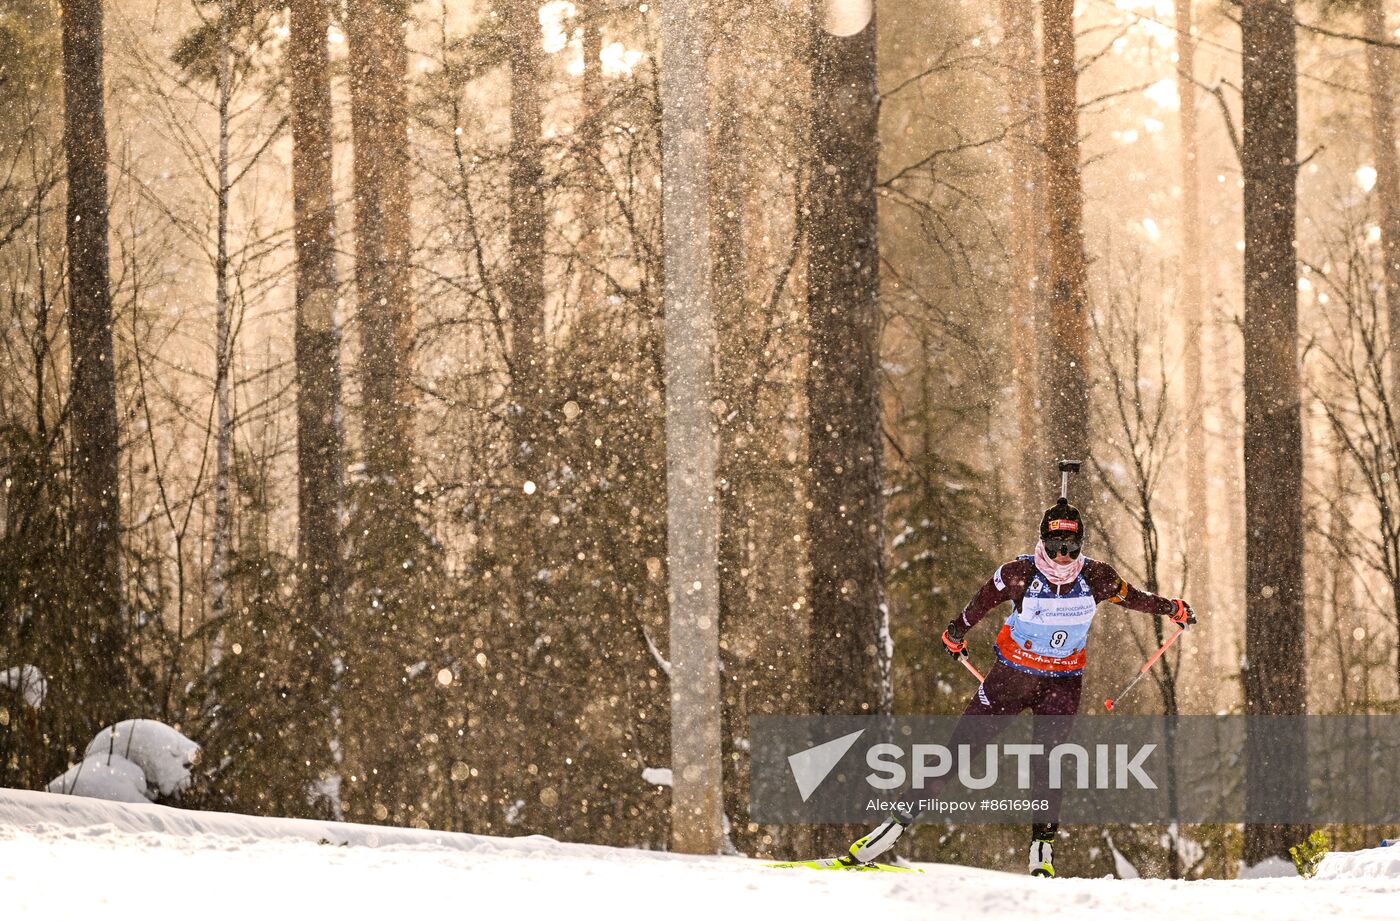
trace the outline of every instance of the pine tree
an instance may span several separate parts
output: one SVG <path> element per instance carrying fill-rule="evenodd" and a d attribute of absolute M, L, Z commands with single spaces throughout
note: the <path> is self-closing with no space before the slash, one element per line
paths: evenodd
<path fill-rule="evenodd" d="M 661 38 L 664 51 L 660 89 L 662 134 L 663 242 L 665 257 L 665 329 L 668 555 L 672 715 L 672 838 L 674 850 L 687 853 L 718 853 L 722 837 L 721 711 L 718 652 L 718 507 L 715 481 L 717 446 L 712 427 L 713 360 L 715 339 L 710 263 L 704 79 L 706 32 L 701 15 L 686 5 L 671 3 L 662 7 Z"/>
<path fill-rule="evenodd" d="M 88 715 L 96 729 L 124 715 L 123 700 L 130 691 L 126 664 L 128 631 L 124 622 L 121 569 L 119 453 L 111 295 L 109 281 L 107 152 L 103 66 L 102 0 L 65 0 L 62 5 L 65 122 L 64 141 L 68 174 L 67 213 L 70 379 L 74 550 L 79 577 L 72 589 L 81 596 L 67 630 L 75 641 L 90 640 L 90 648 L 73 652 L 85 666 L 74 691 L 78 709 Z"/>
<path fill-rule="evenodd" d="M 504 33 L 510 82 L 510 124 L 509 177 L 510 193 L 509 248 L 511 262 L 504 286 L 510 308 L 511 350 L 511 389 L 513 404 L 513 435 L 521 478 L 542 483 L 548 462 L 541 454 L 551 409 L 547 385 L 548 365 L 545 337 L 545 229 L 543 151 L 540 90 L 543 53 L 538 4 L 532 0 L 505 0 Z"/>
<path fill-rule="evenodd" d="M 813 29 L 811 87 L 811 163 L 808 172 L 808 308 L 809 358 L 806 381 L 810 510 L 806 535 L 810 569 L 807 602 L 810 606 L 809 696 L 813 713 L 870 715 L 889 712 L 892 705 L 888 615 L 883 592 L 882 456 L 879 345 L 879 254 L 876 197 L 879 98 L 876 74 L 876 24 L 873 16 L 855 35 L 833 35 L 819 24 Z M 844 843 L 848 830 L 830 828 L 826 845 Z"/>
<path fill-rule="evenodd" d="M 811 163 L 808 194 L 808 272 L 809 360 L 806 385 L 811 502 L 808 531 L 812 636 L 821 638 L 812 647 L 813 703 L 817 713 L 881 713 L 890 705 L 882 590 L 881 458 L 879 348 L 879 258 L 876 199 L 878 86 L 874 18 L 857 35 L 837 36 L 817 27 L 812 40 Z"/>
<path fill-rule="evenodd" d="M 1091 446 L 1089 392 L 1090 381 L 1088 321 L 1089 301 L 1087 265 L 1083 234 L 1083 192 L 1080 163 L 1074 0 L 1047 0 L 1042 4 L 1044 120 L 1044 155 L 1046 159 L 1047 221 L 1050 254 L 1048 288 L 1045 305 L 1043 350 L 1040 357 L 1038 381 L 1047 427 L 1045 447 L 1052 453 L 1040 467 L 1049 476 L 1054 458 L 1087 458 Z"/>
<path fill-rule="evenodd" d="M 306 740 L 315 751 L 312 761 L 323 769 L 331 768 L 331 711 L 336 705 L 334 658 L 343 656 L 346 581 L 340 521 L 344 506 L 344 436 L 340 420 L 341 409 L 340 330 L 337 307 L 331 91 L 327 33 L 330 17 L 326 0 L 292 0 L 290 11 L 288 58 L 293 145 L 292 172 L 296 273 L 295 357 L 297 373 L 297 466 L 298 470 L 297 617 L 308 633 L 298 651 L 310 691 L 319 700 L 319 719 Z"/>
<path fill-rule="evenodd" d="M 410 769 L 410 756 L 419 742 L 418 726 L 431 713 L 415 707 L 433 677 L 424 645 L 433 634 L 430 586 L 436 581 L 436 560 L 418 522 L 415 505 L 415 397 L 412 382 L 414 327 L 411 285 L 409 147 L 407 99 L 406 3 L 402 0 L 352 0 L 347 9 L 355 211 L 355 280 L 359 328 L 363 476 L 351 493 L 346 559 L 354 561 L 343 678 L 344 742 L 352 785 L 345 798 L 355 819 L 407 824 L 417 816 L 423 777 Z"/>
<path fill-rule="evenodd" d="M 1297 79 L 1293 0 L 1245 0 L 1242 9 L 1243 72 L 1244 270 L 1244 345 L 1246 557 L 1246 633 L 1245 708 L 1250 715 L 1302 714 L 1306 708 L 1303 559 L 1302 442 L 1299 383 L 1296 261 Z M 1294 803 L 1305 789 L 1307 753 L 1274 734 L 1251 734 L 1246 779 L 1246 811 L 1253 815 L 1265 799 L 1281 796 Z M 1290 845 L 1306 836 L 1302 826 L 1287 824 L 1247 824 L 1243 858 L 1252 865 L 1272 856 L 1285 856 Z"/>

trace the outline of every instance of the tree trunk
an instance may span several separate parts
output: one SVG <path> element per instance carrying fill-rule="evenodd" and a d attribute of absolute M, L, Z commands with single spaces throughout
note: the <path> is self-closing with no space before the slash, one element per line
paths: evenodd
<path fill-rule="evenodd" d="M 1392 615 L 1397 633 L 1400 637 L 1400 579 L 1396 579 L 1391 582 L 1392 598 Z M 1394 669 L 1397 685 L 1400 685 L 1400 642 L 1397 642 L 1396 657 Z"/>
<path fill-rule="evenodd" d="M 878 153 L 875 21 L 856 34 L 842 37 L 817 28 L 813 38 L 812 91 L 812 164 L 809 187 L 808 313 L 810 358 L 806 385 L 811 508 L 808 526 L 811 636 L 822 638 L 811 647 L 811 700 L 814 713 L 887 713 L 891 703 L 887 625 L 882 588 L 881 458 L 877 212 L 875 190 Z"/>
<path fill-rule="evenodd" d="M 303 651 L 306 678 L 327 713 L 335 703 L 333 659 L 342 655 L 345 580 L 340 521 L 344 505 L 344 439 L 341 421 L 340 327 L 338 322 L 332 163 L 333 158 L 332 103 L 327 34 L 330 18 L 326 0 L 292 0 L 290 11 L 289 59 L 293 142 L 292 172 L 296 269 L 295 356 L 297 379 L 297 417 L 299 609 L 313 639 Z M 331 752 L 317 748 L 329 768 Z"/>
<path fill-rule="evenodd" d="M 1179 794 L 1176 753 L 1177 718 L 1179 714 L 1178 692 L 1179 668 L 1170 655 L 1164 655 L 1154 676 L 1162 702 L 1165 749 L 1167 753 L 1166 786 L 1168 814 L 1174 816 L 1178 814 Z M 1139 517 L 1139 531 L 1144 562 L 1144 590 L 1153 594 L 1159 594 L 1160 541 L 1149 493 L 1139 482 L 1138 494 L 1143 497 L 1144 504 Z M 1172 822 L 1165 837 L 1167 876 L 1171 879 L 1181 879 L 1179 826 Z M 1166 621 L 1155 616 L 1152 620 L 1153 642 L 1159 648 L 1165 640 Z"/>
<path fill-rule="evenodd" d="M 1041 145 L 1042 122 L 1038 56 L 1035 41 L 1035 5 L 1025 0 L 1000 0 L 1010 128 L 1007 150 L 1008 176 L 1011 186 L 1011 248 L 1010 277 L 1013 341 L 1030 344 L 1039 341 L 1036 318 L 1042 311 L 1041 251 L 1045 237 L 1042 199 L 1045 161 Z M 1013 397 L 1016 403 L 1018 467 L 1015 488 L 1020 500 L 1020 516 L 1037 516 L 1044 502 L 1043 485 L 1051 468 L 1041 437 L 1036 348 L 1014 348 L 1012 361 Z"/>
<path fill-rule="evenodd" d="M 228 293 L 229 123 L 232 68 L 229 32 L 232 11 L 229 0 L 220 0 L 217 81 L 218 131 L 216 197 L 216 271 L 215 286 L 216 364 L 214 382 L 216 409 L 214 496 L 214 518 L 210 564 L 210 615 L 216 623 L 223 619 L 227 603 L 227 573 L 231 539 L 231 517 L 229 487 L 233 430 L 231 399 L 231 330 Z M 182 618 L 176 635 L 183 639 L 184 624 Z"/>
<path fill-rule="evenodd" d="M 1239 647 L 1243 644 L 1242 631 L 1245 620 L 1245 579 L 1247 544 L 1245 524 L 1243 454 L 1243 395 L 1232 374 L 1220 374 L 1217 380 L 1214 401 L 1219 410 L 1220 426 L 1220 446 L 1216 455 L 1223 492 L 1224 541 L 1221 547 L 1221 566 L 1217 574 L 1222 590 L 1217 604 L 1224 615 L 1223 623 L 1229 627 L 1231 640 Z M 1242 367 L 1242 330 L 1223 298 L 1218 295 L 1210 310 L 1216 332 L 1213 351 L 1215 367 L 1227 369 Z M 1238 685 L 1222 703 L 1227 706 L 1234 704 L 1233 695 L 1243 693 Z"/>
<path fill-rule="evenodd" d="M 592 322 L 602 307 L 606 289 L 603 274 L 606 262 L 606 248 L 603 237 L 608 196 L 606 192 L 607 174 L 603 167 L 603 156 L 605 89 L 601 63 L 602 39 L 601 4 L 589 2 L 578 5 L 584 20 L 582 42 L 583 59 L 582 90 L 583 109 L 578 130 L 582 195 L 580 199 L 582 280 L 579 312 L 586 322 Z"/>
<path fill-rule="evenodd" d="M 410 285 L 408 147 L 406 100 L 407 83 L 404 10 L 402 0 L 350 0 L 347 22 L 349 32 L 356 238 L 355 267 L 361 337 L 361 376 L 365 469 L 378 519 L 395 528 L 405 528 L 412 517 L 414 395 L 411 388 L 413 325 Z"/>
<path fill-rule="evenodd" d="M 1365 0 L 1366 32 L 1375 43 L 1366 45 L 1366 66 L 1369 89 L 1376 178 L 1375 190 L 1379 215 L 1390 359 L 1388 379 L 1391 401 L 1400 400 L 1400 162 L 1397 162 L 1393 80 L 1394 50 L 1382 44 L 1392 40 L 1388 31 L 1383 0 Z M 1397 630 L 1400 631 L 1400 594 L 1393 598 Z M 1400 683 L 1400 642 L 1396 651 L 1396 678 Z"/>
<path fill-rule="evenodd" d="M 683 853 L 718 853 L 722 839 L 721 719 L 718 656 L 718 507 L 715 484 L 717 446 L 711 409 L 715 330 L 710 288 L 708 185 L 706 157 L 705 40 L 703 15 L 686 4 L 666 2 L 661 9 L 661 43 L 664 55 L 661 71 L 665 333 L 668 552 L 672 710 L 672 848 Z"/>
<path fill-rule="evenodd" d="M 1090 405 L 1089 400 L 1087 267 L 1082 228 L 1083 196 L 1080 167 L 1077 97 L 1076 47 L 1073 12 L 1074 0 L 1045 0 L 1042 7 L 1044 99 L 1045 103 L 1044 154 L 1046 158 L 1047 216 L 1050 256 L 1049 281 L 1038 387 L 1048 404 L 1042 408 L 1051 458 L 1086 458 L 1089 452 Z"/>
<path fill-rule="evenodd" d="M 64 145 L 67 161 L 67 228 L 69 301 L 70 401 L 72 424 L 73 543 L 81 594 L 72 637 L 83 646 L 79 654 L 86 679 L 74 691 L 75 712 L 82 712 L 97 726 L 105 725 L 124 712 L 123 702 L 129 695 L 126 661 L 127 631 L 123 622 L 118 457 L 119 448 L 108 249 L 107 162 L 104 97 L 102 3 L 98 0 L 63 0 L 62 35 L 64 82 Z"/>
<path fill-rule="evenodd" d="M 1389 381 L 1392 394 L 1400 395 L 1400 165 L 1397 161 L 1393 80 L 1394 50 L 1384 45 L 1392 40 L 1387 27 L 1384 0 L 1365 0 L 1366 33 L 1376 43 L 1365 45 L 1366 65 L 1370 101 L 1373 151 L 1376 173 L 1375 195 L 1378 207 L 1391 359 Z"/>
<path fill-rule="evenodd" d="M 1181 284 L 1181 321 L 1184 328 L 1186 475 L 1186 520 L 1187 560 L 1197 609 L 1210 610 L 1211 586 L 1210 504 L 1207 487 L 1208 464 L 1204 412 L 1204 360 L 1206 325 L 1204 321 L 1202 267 L 1205 262 L 1202 239 L 1196 86 L 1193 81 L 1196 41 L 1193 31 L 1193 0 L 1176 0 L 1178 62 L 1177 79 L 1180 127 L 1179 162 L 1182 191 L 1180 276 Z"/>
<path fill-rule="evenodd" d="M 507 0 L 506 6 L 511 126 L 509 242 L 512 268 L 506 286 L 510 307 L 512 400 L 519 415 L 516 436 L 517 454 L 526 475 L 541 476 L 538 456 L 550 409 L 547 397 L 547 359 L 545 348 L 544 241 L 545 225 L 541 139 L 541 108 L 539 90 L 543 50 L 537 3 L 532 0 Z"/>
<path fill-rule="evenodd" d="M 1295 245 L 1297 113 L 1294 7 L 1292 0 L 1245 0 L 1242 9 L 1243 74 L 1244 270 L 1244 342 L 1246 550 L 1246 634 L 1245 707 L 1250 715 L 1303 714 L 1306 704 L 1303 569 L 1302 447 L 1298 361 Z M 1252 816 L 1265 795 L 1304 791 L 1307 751 L 1286 750 L 1270 735 L 1258 741 L 1251 733 L 1246 782 L 1246 809 Z M 1296 824 L 1246 824 L 1244 858 L 1251 866 L 1270 856 L 1285 856 L 1290 845 L 1302 840 L 1306 830 Z"/>
<path fill-rule="evenodd" d="M 709 61 L 709 121 L 710 229 L 713 299 L 719 347 L 725 359 L 718 363 L 719 429 L 719 598 L 722 674 L 725 813 L 739 829 L 747 825 L 747 787 L 741 776 L 743 757 L 735 752 L 735 741 L 747 735 L 746 663 L 732 652 L 747 621 L 751 569 L 745 565 L 745 546 L 750 530 L 750 478 L 754 414 L 753 380 L 759 372 L 752 345 L 762 340 L 753 320 L 764 315 L 746 295 L 748 288 L 745 206 L 751 184 L 741 115 L 747 100 L 742 88 L 744 73 L 732 63 L 746 54 L 743 44 L 747 28 L 743 4 L 718 0 L 707 5 L 710 33 Z"/>
<path fill-rule="evenodd" d="M 350 0 L 347 18 L 351 91 L 356 242 L 355 265 L 360 343 L 360 375 L 364 485 L 356 491 L 357 513 L 366 526 L 356 532 L 357 607 L 349 613 L 352 633 L 345 643 L 349 655 L 341 682 L 346 706 L 343 740 L 350 772 L 360 778 L 345 794 L 352 820 L 407 821 L 421 779 L 404 761 L 414 749 L 409 727 L 416 723 L 412 692 L 404 686 L 401 657 L 413 656 L 418 630 L 428 617 L 425 600 L 413 594 L 418 576 L 429 562 L 417 558 L 423 547 L 414 507 L 413 421 L 415 404 L 411 389 L 413 322 L 410 286 L 408 150 L 406 92 L 405 4 L 400 0 Z"/>

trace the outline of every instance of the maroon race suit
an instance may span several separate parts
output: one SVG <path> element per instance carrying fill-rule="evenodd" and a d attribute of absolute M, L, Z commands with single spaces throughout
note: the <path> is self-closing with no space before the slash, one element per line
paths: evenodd
<path fill-rule="evenodd" d="M 1003 563 L 947 628 L 949 636 L 959 641 L 988 613 L 1003 602 L 1011 602 L 1012 610 L 996 639 L 997 660 L 967 704 L 947 747 L 954 751 L 964 743 L 979 751 L 1005 727 L 1004 721 L 979 717 L 1011 717 L 1028 710 L 1036 717 L 1032 740 L 1047 752 L 1067 737 L 1073 717 L 1079 710 L 1088 628 L 1098 604 L 1107 601 L 1135 611 L 1167 617 L 1177 610 L 1173 601 L 1132 587 L 1107 563 L 1087 558 L 1080 573 L 1073 581 L 1057 587 L 1038 569 L 1030 556 Z M 1050 790 L 1043 765 L 1034 773 L 1032 799 L 1048 801 L 1050 809 L 1034 814 L 1033 838 L 1040 840 L 1052 838 L 1058 828 L 1060 790 Z M 1036 637 L 1049 636 L 1049 644 L 1069 642 L 1068 648 L 1037 647 Z M 943 778 L 928 785 L 922 793 L 937 795 Z"/>

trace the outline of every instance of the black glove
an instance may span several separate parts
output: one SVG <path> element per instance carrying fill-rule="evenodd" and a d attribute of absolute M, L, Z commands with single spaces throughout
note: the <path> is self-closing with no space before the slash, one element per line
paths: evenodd
<path fill-rule="evenodd" d="M 942 641 L 947 651 L 952 658 L 956 660 L 967 655 L 967 646 L 966 641 L 955 639 L 951 636 L 947 629 L 942 635 Z"/>

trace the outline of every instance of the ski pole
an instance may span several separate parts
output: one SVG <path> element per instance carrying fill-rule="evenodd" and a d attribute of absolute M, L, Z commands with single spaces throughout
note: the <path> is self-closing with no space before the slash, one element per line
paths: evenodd
<path fill-rule="evenodd" d="M 964 653 L 959 656 L 959 660 L 970 673 L 978 680 L 979 684 L 984 683 L 985 678 L 971 662 L 967 654 Z"/>
<path fill-rule="evenodd" d="M 1148 672 L 1151 667 L 1165 652 L 1185 631 L 1187 627 L 1183 625 L 1173 634 L 1156 651 L 1144 664 L 1137 675 L 1114 697 L 1106 700 L 1104 704 L 1107 711 L 1113 711 L 1117 701 L 1122 699 L 1143 676 Z"/>

